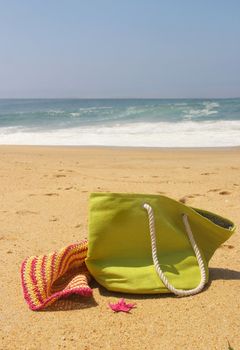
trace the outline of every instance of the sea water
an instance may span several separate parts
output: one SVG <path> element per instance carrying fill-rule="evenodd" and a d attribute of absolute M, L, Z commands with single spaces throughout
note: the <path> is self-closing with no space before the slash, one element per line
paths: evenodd
<path fill-rule="evenodd" d="M 0 144 L 31 145 L 73 145 L 96 146 L 131 146 L 154 147 L 215 147 L 240 146 L 240 99 L 0 99 Z"/>

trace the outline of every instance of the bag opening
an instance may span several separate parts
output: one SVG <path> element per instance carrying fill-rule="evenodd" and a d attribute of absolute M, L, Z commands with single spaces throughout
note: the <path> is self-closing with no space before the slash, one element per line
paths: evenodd
<path fill-rule="evenodd" d="M 198 209 L 194 208 L 194 210 L 204 217 L 211 221 L 215 224 L 221 227 L 229 230 L 233 229 L 234 226 L 232 222 L 226 219 L 215 214 Z"/>

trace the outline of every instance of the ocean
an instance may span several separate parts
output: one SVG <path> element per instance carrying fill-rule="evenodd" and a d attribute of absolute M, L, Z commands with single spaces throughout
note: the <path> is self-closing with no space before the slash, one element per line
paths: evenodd
<path fill-rule="evenodd" d="M 62 145 L 103 146 L 154 147 L 217 147 L 240 146 L 240 98 L 236 99 L 0 99 L 0 144 L 11 145 Z"/>

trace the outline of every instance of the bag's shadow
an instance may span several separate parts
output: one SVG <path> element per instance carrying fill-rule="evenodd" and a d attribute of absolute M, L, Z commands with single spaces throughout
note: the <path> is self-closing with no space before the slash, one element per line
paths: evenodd
<path fill-rule="evenodd" d="M 107 297 L 113 297 L 122 298 L 126 297 L 129 299 L 133 299 L 142 300 L 146 299 L 167 298 L 175 298 L 175 295 L 169 293 L 159 294 L 136 294 L 124 293 L 108 291 L 108 290 L 101 286 L 95 281 L 94 281 L 92 285 L 92 288 L 98 288 L 101 295 Z M 213 280 L 240 280 L 240 271 L 230 270 L 232 269 L 214 268 L 209 268 L 209 281 L 205 288 L 204 288 L 203 292 L 207 290 L 210 286 Z"/>
<path fill-rule="evenodd" d="M 230 270 L 232 269 L 214 268 L 209 268 L 209 279 L 210 281 L 217 280 L 240 280 L 240 271 Z"/>
<path fill-rule="evenodd" d="M 75 310 L 80 310 L 94 307 L 98 306 L 98 304 L 93 297 L 85 297 L 77 295 L 72 295 L 69 297 L 60 299 L 50 306 L 42 311 L 43 312 L 47 311 L 48 312 L 64 311 Z M 175 295 L 169 293 L 163 294 L 133 294 L 109 291 L 100 285 L 93 279 L 91 283 L 91 289 L 98 289 L 100 295 L 109 298 L 115 297 L 118 298 L 122 298 L 142 300 L 146 299 L 167 298 L 175 298 Z M 240 271 L 230 270 L 232 269 L 214 268 L 209 268 L 209 281 L 205 288 L 204 288 L 203 292 L 207 290 L 211 285 L 212 281 L 217 280 L 240 280 Z"/>

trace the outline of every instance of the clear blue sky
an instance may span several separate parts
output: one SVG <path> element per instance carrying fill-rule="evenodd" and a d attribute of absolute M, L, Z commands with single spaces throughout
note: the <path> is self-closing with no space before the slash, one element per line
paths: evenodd
<path fill-rule="evenodd" d="M 41 0 L 0 0 L 0 97 L 81 97 L 157 97 L 161 98 L 172 97 L 240 97 L 240 0 L 234 0 L 106 0 Z"/>

